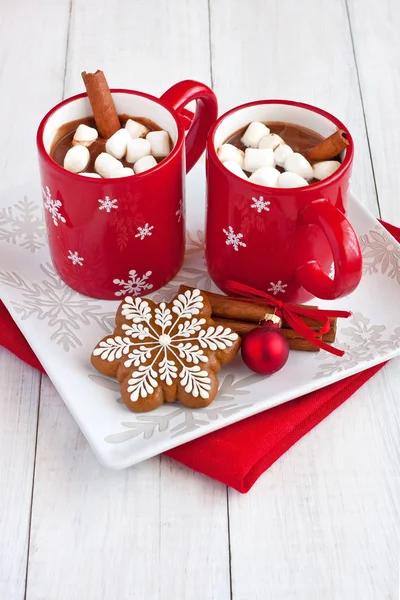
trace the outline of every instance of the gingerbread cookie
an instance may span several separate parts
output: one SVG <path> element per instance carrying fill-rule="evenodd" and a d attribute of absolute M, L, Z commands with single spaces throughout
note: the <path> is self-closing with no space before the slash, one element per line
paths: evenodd
<path fill-rule="evenodd" d="M 178 400 L 188 407 L 198 408 L 210 405 L 218 390 L 218 380 L 216 374 L 221 366 L 231 361 L 237 353 L 240 346 L 240 337 L 230 329 L 215 325 L 211 319 L 211 307 L 209 301 L 197 288 L 178 295 L 169 303 L 156 304 L 150 300 L 138 297 L 126 297 L 119 307 L 116 316 L 116 327 L 113 334 L 102 339 L 93 351 L 91 359 L 93 366 L 103 374 L 117 377 L 121 384 L 121 396 L 127 407 L 134 412 L 144 412 L 152 410 L 166 402 Z"/>

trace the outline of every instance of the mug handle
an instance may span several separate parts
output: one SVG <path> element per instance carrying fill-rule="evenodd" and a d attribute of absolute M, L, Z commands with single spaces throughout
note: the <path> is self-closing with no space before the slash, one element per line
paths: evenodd
<path fill-rule="evenodd" d="M 184 120 L 187 122 L 189 111 L 183 108 L 191 101 L 196 100 L 196 111 L 186 137 L 186 172 L 188 173 L 196 163 L 204 151 L 206 146 L 207 137 L 211 127 L 217 119 L 218 109 L 217 99 L 213 91 L 207 86 L 201 83 L 190 80 L 184 80 L 174 85 L 170 88 L 161 96 L 160 100 L 178 113 L 183 112 Z"/>
<path fill-rule="evenodd" d="M 341 212 L 326 199 L 320 199 L 312 202 L 303 209 L 299 216 L 300 223 L 307 225 L 315 225 L 321 228 L 327 239 L 332 251 L 335 269 L 333 280 L 324 272 L 317 260 L 311 260 L 299 267 L 296 272 L 296 279 L 304 288 L 314 296 L 323 299 L 331 300 L 350 293 L 356 288 L 360 281 L 362 273 L 362 258 L 360 246 L 355 232 L 348 220 Z"/>

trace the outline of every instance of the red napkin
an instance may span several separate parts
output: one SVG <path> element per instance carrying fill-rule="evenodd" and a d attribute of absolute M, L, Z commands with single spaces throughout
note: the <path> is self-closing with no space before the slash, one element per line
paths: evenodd
<path fill-rule="evenodd" d="M 243 493 L 247 492 L 263 472 L 296 442 L 346 400 L 379 370 L 383 367 L 384 363 L 302 397 L 259 414 L 168 451 L 167 455 L 191 468 L 232 487 Z M 28 364 L 44 372 L 43 368 L 24 337 L 2 303 L 0 301 L 0 343 Z M 400 242 L 400 229 L 392 225 L 381 222 L 396 239 Z"/>

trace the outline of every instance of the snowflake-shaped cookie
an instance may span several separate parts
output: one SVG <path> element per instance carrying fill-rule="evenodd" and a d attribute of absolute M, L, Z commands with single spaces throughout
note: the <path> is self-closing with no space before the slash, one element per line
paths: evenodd
<path fill-rule="evenodd" d="M 218 390 L 218 380 L 216 374 L 222 365 L 232 360 L 238 351 L 240 344 L 239 336 L 230 329 L 215 325 L 211 319 L 211 306 L 200 290 L 194 289 L 178 295 L 171 303 L 156 304 L 148 299 L 127 296 L 119 307 L 116 316 L 116 328 L 113 334 L 102 339 L 92 353 L 92 365 L 104 375 L 116 376 L 121 383 L 121 396 L 128 408 L 135 412 L 151 411 L 164 403 L 178 400 L 188 407 L 197 408 L 206 406 L 212 402 Z"/>

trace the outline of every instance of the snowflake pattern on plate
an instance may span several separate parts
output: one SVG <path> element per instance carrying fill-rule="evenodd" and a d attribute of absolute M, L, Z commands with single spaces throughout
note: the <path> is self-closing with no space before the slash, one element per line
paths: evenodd
<path fill-rule="evenodd" d="M 57 199 L 53 199 L 50 190 L 48 186 L 44 190 L 42 187 L 42 191 L 44 199 L 44 206 L 46 210 L 50 213 L 52 220 L 55 226 L 58 226 L 59 221 L 62 223 L 66 223 L 66 219 L 64 217 L 60 212 L 60 208 L 62 208 L 62 202 Z"/>
<path fill-rule="evenodd" d="M 115 295 L 119 297 L 126 294 L 139 295 L 143 295 L 147 291 L 153 288 L 153 284 L 151 284 L 147 281 L 152 274 L 152 271 L 147 271 L 141 278 L 138 274 L 136 270 L 129 270 L 129 278 L 127 281 L 118 279 L 114 279 L 113 283 L 123 288 L 115 292 Z"/>
<path fill-rule="evenodd" d="M 270 281 L 270 288 L 268 288 L 268 292 L 272 292 L 274 296 L 280 293 L 284 293 L 286 292 L 287 284 L 283 284 L 281 280 L 279 280 L 275 283 Z"/>
<path fill-rule="evenodd" d="M 79 257 L 79 256 L 77 251 L 73 252 L 70 250 L 69 249 L 68 259 L 70 259 L 71 260 L 73 265 L 76 265 L 83 266 L 84 257 Z"/>
<path fill-rule="evenodd" d="M 152 236 L 152 231 L 154 228 L 154 226 L 150 226 L 147 222 L 143 227 L 138 227 L 137 229 L 138 233 L 135 236 L 135 238 L 140 238 L 140 240 L 144 240 L 147 236 Z"/>
<path fill-rule="evenodd" d="M 204 309 L 204 301 L 200 290 L 196 289 L 178 295 L 173 301 L 170 309 L 164 302 L 152 308 L 146 299 L 126 297 L 122 306 L 122 315 L 126 321 L 121 327 L 125 334 L 110 337 L 100 342 L 93 352 L 94 356 L 99 356 L 102 360 L 111 362 L 123 359 L 124 368 L 133 368 L 128 383 L 127 391 L 132 402 L 146 398 L 154 393 L 162 381 L 170 387 L 177 379 L 186 393 L 196 398 L 209 399 L 212 382 L 207 365 L 209 358 L 206 351 L 213 352 L 230 348 L 238 339 L 238 335 L 229 328 L 221 326 L 207 326 L 207 319 L 195 317 Z"/>
<path fill-rule="evenodd" d="M 338 346 L 345 351 L 344 357 L 333 357 L 330 354 L 322 352 L 317 355 L 316 359 L 322 362 L 317 373 L 315 374 L 314 379 L 323 378 L 356 367 L 362 361 L 370 361 L 390 351 L 394 351 L 400 347 L 400 327 L 397 327 L 393 332 L 388 334 L 386 326 L 382 325 L 371 324 L 370 319 L 359 313 L 354 313 L 349 322 L 349 326 L 344 328 L 340 332 L 340 339 L 338 339 Z"/>
<path fill-rule="evenodd" d="M 236 234 L 231 226 L 228 226 L 228 230 L 224 229 L 223 228 L 223 233 L 225 234 L 227 238 L 225 241 L 226 245 L 231 245 L 235 251 L 239 251 L 239 247 L 246 247 L 246 243 L 240 240 L 244 239 L 243 238 L 243 233 L 238 233 Z"/>
<path fill-rule="evenodd" d="M 30 200 L 25 196 L 24 198 L 12 206 L 0 209 L 0 241 L 15 244 L 24 249 L 28 249 L 32 253 L 41 248 L 45 245 L 45 239 L 46 235 L 44 223 L 41 217 L 40 210 L 36 203 Z"/>
<path fill-rule="evenodd" d="M 112 199 L 108 196 L 104 196 L 106 197 L 103 199 L 99 199 L 98 201 L 99 205 L 100 203 L 99 210 L 103 210 L 107 213 L 109 213 L 114 209 L 118 209 L 118 199 Z"/>
<path fill-rule="evenodd" d="M 377 231 L 371 230 L 365 235 L 360 236 L 360 245 L 363 257 L 363 273 L 370 275 L 380 272 L 384 275 L 396 280 L 400 285 L 400 249 L 394 240 L 384 230 L 380 229 Z"/>
<path fill-rule="evenodd" d="M 39 266 L 46 278 L 36 283 L 27 282 L 18 274 L 14 272 L 0 272 L 0 282 L 20 291 L 22 297 L 22 301 L 10 303 L 23 321 L 34 316 L 40 321 L 44 321 L 52 331 L 50 339 L 54 341 L 66 351 L 83 344 L 79 334 L 83 326 L 88 326 L 95 323 L 107 332 L 112 331 L 115 316 L 115 312 L 103 312 L 100 303 L 82 295 L 74 291 L 59 278 L 52 265 L 47 263 Z"/>
<path fill-rule="evenodd" d="M 251 394 L 250 387 L 261 381 L 262 375 L 252 374 L 236 379 L 234 373 L 227 373 L 221 381 L 218 393 L 212 404 L 200 409 L 190 409 L 181 405 L 164 405 L 149 414 L 140 414 L 130 421 L 124 421 L 120 423 L 125 430 L 105 436 L 104 441 L 111 444 L 118 444 L 139 437 L 148 440 L 170 430 L 172 439 L 204 427 L 217 420 L 221 420 L 240 412 L 244 406 L 240 401 L 236 402 L 236 398 Z M 116 402 L 122 402 L 120 395 L 120 387 L 118 382 L 103 376 L 89 374 L 89 379 L 94 383 L 114 393 Z M 246 404 L 247 408 L 252 405 Z"/>
<path fill-rule="evenodd" d="M 270 201 L 264 201 L 264 197 L 260 196 L 258 199 L 254 197 L 252 197 L 253 204 L 251 204 L 251 208 L 252 208 L 256 209 L 257 213 L 262 213 L 262 211 L 267 211 L 267 213 L 270 209 L 269 207 L 271 203 Z"/>

